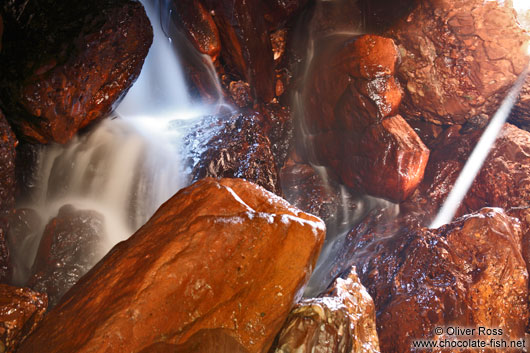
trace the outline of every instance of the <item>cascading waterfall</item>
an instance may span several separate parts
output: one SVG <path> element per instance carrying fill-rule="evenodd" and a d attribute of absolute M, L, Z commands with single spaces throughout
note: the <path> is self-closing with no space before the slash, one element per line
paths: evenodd
<path fill-rule="evenodd" d="M 17 206 L 34 208 L 46 224 L 56 214 L 61 206 L 70 204 L 80 209 L 95 210 L 105 216 L 107 240 L 101 247 L 101 257 L 116 243 L 127 238 L 143 225 L 160 205 L 188 183 L 188 166 L 183 162 L 187 158 L 184 138 L 189 128 L 208 115 L 215 114 L 223 103 L 221 99 L 208 105 L 192 100 L 187 88 L 175 48 L 176 39 L 165 35 L 173 33 L 163 30 L 160 20 L 167 21 L 167 3 L 162 0 L 142 0 L 153 29 L 154 39 L 140 76 L 124 98 L 115 109 L 114 116 L 106 119 L 90 132 L 76 137 L 65 146 L 57 145 L 46 146 L 38 155 L 36 177 L 37 183 L 28 202 Z M 14 282 L 22 286 L 28 278 L 42 233 L 43 228 L 12 249 L 14 256 Z"/>

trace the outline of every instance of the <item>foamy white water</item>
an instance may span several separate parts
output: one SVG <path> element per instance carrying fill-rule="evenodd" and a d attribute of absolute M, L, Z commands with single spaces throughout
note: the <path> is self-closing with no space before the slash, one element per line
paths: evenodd
<path fill-rule="evenodd" d="M 174 46 L 161 28 L 160 17 L 166 8 L 160 8 L 161 0 L 143 0 L 143 4 L 153 26 L 154 40 L 139 77 L 115 111 L 116 117 L 104 120 L 92 132 L 74 138 L 68 145 L 48 145 L 40 155 L 37 162 L 37 184 L 30 203 L 17 206 L 35 208 L 45 223 L 51 218 L 56 216 L 61 205 L 71 204 L 80 209 L 96 210 L 105 217 L 107 239 L 101 246 L 101 257 L 118 242 L 126 239 L 148 220 L 160 205 L 189 182 L 184 161 L 189 151 L 183 145 L 188 129 L 206 115 L 216 113 L 218 106 L 206 106 L 190 98 Z M 14 255 L 14 282 L 22 286 L 28 277 L 43 231 L 39 231 L 11 250 Z"/>

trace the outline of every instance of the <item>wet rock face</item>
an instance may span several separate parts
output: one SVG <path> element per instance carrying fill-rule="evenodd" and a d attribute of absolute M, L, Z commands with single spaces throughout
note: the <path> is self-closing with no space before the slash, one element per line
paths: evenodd
<path fill-rule="evenodd" d="M 262 116 L 258 113 L 248 112 L 235 115 L 223 123 L 223 127 L 207 144 L 207 149 L 200 157 L 199 162 L 195 165 L 192 173 L 194 181 L 207 177 L 222 178 L 242 178 L 255 183 L 274 193 L 280 193 L 280 188 L 278 182 L 278 174 L 269 138 L 263 131 Z"/>
<path fill-rule="evenodd" d="M 58 216 L 51 220 L 45 228 L 32 269 L 32 274 L 27 285 L 35 290 L 47 293 L 50 307 L 55 306 L 60 299 L 102 256 L 100 247 L 106 236 L 103 216 L 96 211 L 78 210 L 70 205 L 62 207 L 59 211 Z"/>
<path fill-rule="evenodd" d="M 50 3 L 46 0 L 40 0 L 20 9 L 21 13 L 17 21 L 9 19 L 15 31 L 7 33 L 4 43 L 5 51 L 1 92 L 9 119 L 19 137 L 31 142 L 47 143 L 52 142 L 66 143 L 80 129 L 110 112 L 113 104 L 128 90 L 139 74 L 152 40 L 152 28 L 140 2 L 126 0 L 98 1 L 74 4 L 64 1 Z M 11 12 L 17 12 L 14 4 Z"/>
<path fill-rule="evenodd" d="M 39 328 L 20 348 L 18 352 L 50 351 L 106 352 L 140 351 L 153 344 L 181 345 L 185 343 L 201 330 L 221 329 L 222 334 L 230 336 L 249 352 L 266 352 L 287 316 L 294 302 L 298 300 L 315 264 L 324 238 L 325 228 L 323 222 L 290 206 L 287 202 L 253 184 L 237 179 L 204 179 L 180 191 L 160 208 L 150 220 L 136 233 L 116 246 L 66 294 L 61 303 L 48 314 Z"/>
<path fill-rule="evenodd" d="M 393 75 L 399 55 L 392 41 L 383 37 L 367 35 L 346 43 L 330 60 L 315 63 L 316 71 L 312 76 L 307 94 L 306 124 L 315 135 L 309 140 L 318 161 L 331 166 L 340 177 L 343 183 L 357 191 L 399 202 L 407 198 L 422 180 L 424 171 L 430 152 L 415 132 L 400 115 L 396 115 L 401 99 L 401 87 Z"/>
<path fill-rule="evenodd" d="M 43 317 L 47 306 L 47 298 L 46 294 L 39 293 L 26 288 L 21 288 L 0 284 L 0 348 L 4 352 L 15 352 L 19 343 L 32 333 Z"/>
<path fill-rule="evenodd" d="M 398 75 L 405 88 L 406 94 L 401 113 L 409 117 L 419 117 L 435 123 L 454 124 L 461 124 L 471 117 L 482 114 L 492 116 L 509 89 L 528 63 L 526 51 L 530 35 L 516 23 L 514 11 L 511 7 L 497 1 L 465 0 L 451 1 L 430 0 L 418 2 L 417 6 L 408 17 L 403 18 L 386 34 L 395 40 L 401 54 L 402 60 Z"/>
<path fill-rule="evenodd" d="M 344 205 L 343 195 L 338 185 L 331 183 L 327 184 L 309 164 L 299 163 L 288 161 L 285 166 L 281 169 L 280 178 L 283 195 L 290 203 L 304 211 L 318 216 L 328 224 L 335 224 L 344 220 L 338 218 L 345 213 L 343 207 L 347 208 L 346 214 L 352 214 L 357 206 L 352 202 Z"/>
<path fill-rule="evenodd" d="M 506 209 L 514 207 L 530 206 L 530 133 L 520 129 L 510 124 L 505 124 L 498 137 L 490 153 L 457 212 L 457 216 L 476 211 L 484 206 L 499 207 Z M 404 210 L 410 210 L 427 225 L 434 217 L 442 205 L 479 139 L 483 130 L 474 130 L 468 131 L 454 127 L 444 132 L 435 143 L 431 157 L 425 173 L 425 178 L 417 193 L 403 205 Z"/>
<path fill-rule="evenodd" d="M 10 279 L 11 269 L 7 244 L 7 234 L 9 225 L 7 219 L 14 207 L 16 182 L 15 169 L 16 147 L 18 143 L 4 115 L 0 112 L 0 283 Z"/>
<path fill-rule="evenodd" d="M 465 216 L 441 228 L 432 230 L 411 226 L 405 226 L 392 222 L 386 224 L 369 220 L 353 230 L 350 236 L 353 241 L 354 264 L 358 267 L 361 281 L 373 298 L 377 314 L 377 326 L 382 352 L 410 352 L 413 339 L 443 339 L 444 335 L 433 337 L 433 330 L 435 326 L 486 327 L 502 329 L 504 337 L 515 340 L 524 337 L 528 314 L 528 276 L 525 263 L 521 254 L 521 227 L 517 219 L 508 216 L 500 209 L 485 208 L 476 213 Z"/>
<path fill-rule="evenodd" d="M 525 130 L 530 131 L 530 76 L 528 76 L 522 89 L 518 100 L 512 111 L 509 122 L 510 122 Z"/>
<path fill-rule="evenodd" d="M 225 69 L 250 85 L 253 97 L 267 103 L 274 99 L 274 69 L 272 48 L 265 20 L 263 16 L 263 5 L 261 1 L 254 0 L 250 1 L 240 1 L 224 0 L 220 1 L 208 0 L 204 2 L 208 9 L 214 12 L 214 20 L 219 30 L 223 49 L 221 55 Z"/>
<path fill-rule="evenodd" d="M 270 29 L 277 29 L 282 25 L 295 14 L 306 6 L 309 0 L 269 0 L 262 2 L 266 11 L 264 17 Z"/>
<path fill-rule="evenodd" d="M 221 45 L 220 41 L 219 32 L 211 15 L 199 0 L 185 1 L 173 0 L 176 10 L 175 15 L 180 19 L 176 23 L 186 35 L 188 39 L 199 52 L 210 56 L 215 61 L 221 49 Z"/>
<path fill-rule="evenodd" d="M 354 267 L 346 279 L 338 278 L 328 292 L 323 297 L 301 300 L 290 313 L 277 339 L 275 353 L 287 353 L 291 352 L 310 353 L 323 353 L 327 352 L 346 353 L 354 352 L 373 353 L 379 352 L 379 342 L 376 330 L 375 315 L 375 308 L 372 299 L 357 277 Z"/>

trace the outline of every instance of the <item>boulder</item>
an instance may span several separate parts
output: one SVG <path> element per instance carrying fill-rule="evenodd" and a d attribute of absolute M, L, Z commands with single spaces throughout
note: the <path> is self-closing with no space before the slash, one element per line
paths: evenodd
<path fill-rule="evenodd" d="M 227 121 L 223 122 L 221 130 L 212 137 L 206 145 L 206 150 L 201 155 L 198 162 L 194 167 L 192 173 L 194 181 L 207 177 L 222 178 L 242 178 L 255 183 L 274 193 L 280 193 L 280 188 L 278 182 L 278 173 L 271 147 L 271 143 L 263 128 L 263 116 L 257 112 L 247 111 L 230 117 Z"/>
<path fill-rule="evenodd" d="M 19 288 L 3 284 L 0 284 L 0 351 L 10 353 L 15 352 L 19 344 L 34 331 L 39 322 L 43 319 L 47 305 L 47 298 L 46 294 L 39 293 L 26 288 Z"/>
<path fill-rule="evenodd" d="M 258 0 L 240 1 L 224 0 L 220 1 L 208 0 L 204 2 L 207 8 L 214 13 L 213 18 L 219 30 L 222 46 L 221 56 L 225 69 L 230 73 L 249 84 L 254 98 L 266 103 L 270 102 L 274 97 L 274 72 L 272 48 L 266 22 L 263 16 L 263 2 Z"/>
<path fill-rule="evenodd" d="M 230 343 L 227 335 L 249 352 L 266 352 L 294 304 L 298 300 L 315 264 L 324 239 L 325 229 L 323 222 L 290 206 L 287 202 L 258 186 L 238 179 L 222 179 L 218 181 L 208 178 L 181 190 L 161 207 L 149 221 L 127 240 L 118 244 L 64 296 L 60 303 L 46 317 L 38 329 L 20 347 L 19 352 L 108 352 L 141 351 L 151 346 L 182 345 L 192 338 L 196 343 L 198 332 L 221 333 L 223 342 Z"/>
<path fill-rule="evenodd" d="M 481 169 L 457 212 L 456 216 L 476 211 L 484 206 L 505 208 L 530 206 L 530 132 L 518 128 L 510 124 L 505 124 Z M 480 137 L 483 130 L 472 130 L 468 131 L 455 126 L 445 131 L 437 140 L 434 145 L 430 160 L 425 172 L 425 178 L 418 190 L 403 206 L 404 213 L 411 212 L 426 225 L 430 223 L 443 204 Z"/>
<path fill-rule="evenodd" d="M 173 0 L 172 3 L 175 7 L 175 15 L 178 19 L 175 23 L 186 36 L 193 45 L 200 53 L 208 55 L 215 61 L 221 50 L 221 44 L 218 30 L 211 15 L 199 0 L 183 1 Z"/>
<path fill-rule="evenodd" d="M 416 188 L 421 181 L 430 152 L 415 132 L 400 115 L 396 115 L 401 99 L 402 90 L 394 75 L 399 54 L 392 40 L 374 35 L 365 35 L 344 43 L 339 50 L 329 54 L 330 58 L 323 57 L 316 61 L 314 71 L 310 76 L 308 90 L 305 94 L 307 107 L 305 118 L 306 125 L 313 135 L 309 140 L 310 148 L 317 162 L 331 167 L 345 185 L 360 193 L 365 193 L 397 202 L 405 200 Z"/>
<path fill-rule="evenodd" d="M 293 308 L 277 338 L 275 353 L 288 353 L 292 352 L 305 353 L 323 353 L 327 352 L 346 353 L 356 352 L 369 353 L 379 353 L 379 342 L 376 330 L 375 315 L 375 308 L 372 299 L 361 283 L 356 273 L 356 269 L 352 268 L 345 279 L 338 278 L 328 292 L 323 296 L 318 298 L 304 299 Z"/>
<path fill-rule="evenodd" d="M 476 328 L 481 327 L 502 329 L 502 335 L 481 334 L 475 330 L 474 335 L 466 338 L 519 340 L 524 337 L 528 314 L 528 274 L 521 250 L 521 226 L 518 220 L 509 216 L 498 208 L 484 208 L 477 212 L 460 218 L 453 222 L 438 229 L 428 229 L 392 221 L 382 222 L 376 218 L 367 219 L 349 234 L 350 264 L 358 266 L 360 279 L 374 300 L 377 316 L 377 326 L 382 352 L 410 352 L 414 340 L 454 338 L 450 331 L 434 335 L 434 327 L 457 327 Z"/>
<path fill-rule="evenodd" d="M 439 124 L 462 124 L 468 119 L 481 114 L 491 117 L 496 110 L 519 75 L 528 64 L 527 49 L 530 36 L 516 21 L 515 12 L 509 2 L 473 0 L 428 0 L 419 2 L 409 16 L 404 17 L 384 35 L 395 40 L 401 54 L 402 62 L 398 70 L 398 76 L 405 87 L 406 95 L 400 112 L 409 118 L 417 117 Z"/>
<path fill-rule="evenodd" d="M 27 285 L 37 291 L 47 293 L 50 308 L 56 305 L 62 296 L 103 256 L 102 249 L 106 238 L 106 234 L 104 217 L 96 211 L 84 210 L 79 210 L 70 205 L 65 205 L 59 211 L 57 217 L 53 218 L 47 225 L 42 236 L 34 263 L 31 270 L 32 274 Z"/>
<path fill-rule="evenodd" d="M 19 9 L 14 5 L 12 11 L 17 14 L 10 21 L 15 31 L 7 32 L 4 42 L 5 55 L 0 90 L 6 113 L 19 138 L 32 142 L 47 143 L 53 142 L 66 143 L 80 129 L 108 114 L 117 100 L 124 95 L 138 76 L 152 41 L 152 28 L 141 3 L 128 0 L 81 2 L 39 0 L 31 2 L 26 8 L 27 2 Z"/>

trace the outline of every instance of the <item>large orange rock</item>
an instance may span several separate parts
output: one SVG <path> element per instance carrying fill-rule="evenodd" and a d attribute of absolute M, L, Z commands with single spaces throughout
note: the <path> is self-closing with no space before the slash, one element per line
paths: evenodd
<path fill-rule="evenodd" d="M 223 334 L 226 343 L 235 341 L 249 352 L 266 352 L 295 302 L 299 299 L 317 258 L 324 238 L 325 226 L 321 220 L 295 209 L 285 201 L 255 185 L 238 179 L 222 179 L 218 181 L 207 178 L 183 189 L 161 207 L 145 225 L 127 240 L 119 244 L 69 291 L 58 305 L 48 314 L 40 327 L 21 347 L 19 352 L 137 352 L 148 348 L 181 345 L 202 332 Z"/>
<path fill-rule="evenodd" d="M 404 16 L 386 35 L 395 40 L 402 57 L 402 63 L 398 70 L 398 75 L 406 91 L 402 112 L 405 116 L 419 118 L 440 124 L 461 124 L 472 117 L 483 114 L 489 117 L 495 112 L 518 76 L 528 64 L 527 52 L 530 34 L 517 23 L 515 13 L 509 2 L 474 0 L 427 0 L 416 2 L 417 6 L 408 16 Z"/>
<path fill-rule="evenodd" d="M 14 352 L 21 341 L 31 334 L 43 317 L 47 306 L 47 298 L 46 294 L 39 293 L 26 288 L 19 288 L 3 284 L 0 284 L 0 351 L 5 352 Z"/>

